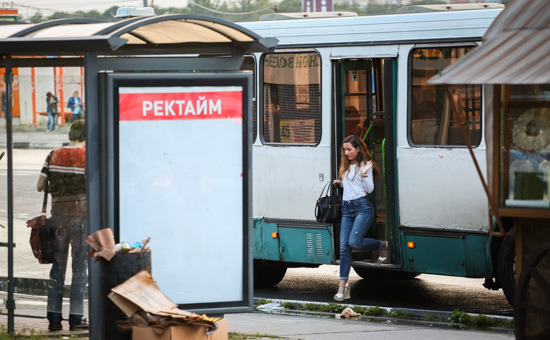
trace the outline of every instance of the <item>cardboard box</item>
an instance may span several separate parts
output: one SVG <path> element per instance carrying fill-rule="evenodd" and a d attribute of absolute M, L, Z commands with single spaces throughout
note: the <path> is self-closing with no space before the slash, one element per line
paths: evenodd
<path fill-rule="evenodd" d="M 207 328 L 203 326 L 174 326 L 166 328 L 163 330 L 158 328 L 133 326 L 132 329 L 132 340 L 228 340 L 228 333 L 226 319 L 220 319 L 217 330 L 210 334 L 207 334 Z"/>

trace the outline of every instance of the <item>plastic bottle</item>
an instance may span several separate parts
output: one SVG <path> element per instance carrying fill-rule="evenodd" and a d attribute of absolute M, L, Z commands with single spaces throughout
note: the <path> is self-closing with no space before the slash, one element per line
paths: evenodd
<path fill-rule="evenodd" d="M 544 189 L 544 200 L 549 200 L 550 188 L 550 161 L 546 160 L 544 160 L 539 164 L 538 171 L 539 172 L 543 173 L 543 180 L 545 184 Z"/>
<path fill-rule="evenodd" d="M 512 199 L 514 198 L 514 192 L 515 174 L 518 172 L 534 172 L 534 168 L 532 164 L 529 160 L 524 160 L 516 159 L 518 160 L 514 160 L 510 166 L 510 178 L 509 187 L 510 189 L 509 194 L 509 198 Z"/>

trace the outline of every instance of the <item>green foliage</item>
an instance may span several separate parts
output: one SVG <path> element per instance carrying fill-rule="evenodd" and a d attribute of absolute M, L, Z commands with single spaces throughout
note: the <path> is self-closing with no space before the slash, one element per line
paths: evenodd
<path fill-rule="evenodd" d="M 407 320 L 410 319 L 410 315 L 402 311 L 396 310 L 392 310 L 386 314 L 390 317 L 395 318 Z"/>
<path fill-rule="evenodd" d="M 382 15 L 395 14 L 397 10 L 397 9 L 402 6 L 394 5 L 389 5 L 385 4 L 381 5 L 377 4 L 369 4 L 367 8 L 366 9 L 366 15 Z"/>
<path fill-rule="evenodd" d="M 346 307 L 337 303 L 328 303 L 328 305 L 324 305 L 321 311 L 332 313 L 341 313 Z"/>
<path fill-rule="evenodd" d="M 51 338 L 47 335 L 42 332 L 38 332 L 33 329 L 24 328 L 20 330 L 16 330 L 13 335 L 13 337 L 9 334 L 5 325 L 0 325 L 0 340 L 14 340 L 12 339 L 38 340 L 46 338 Z"/>
<path fill-rule="evenodd" d="M 190 0 L 186 7 L 177 8 L 173 7 L 166 8 L 156 7 L 154 8 L 156 15 L 169 14 L 200 14 L 219 18 L 234 22 L 257 21 L 261 15 L 276 12 L 286 13 L 291 12 L 302 12 L 302 0 L 238 0 L 234 2 L 230 2 L 222 0 Z M 117 6 L 114 6 L 102 13 L 95 10 L 86 12 L 82 11 L 78 11 L 74 13 L 60 12 L 56 12 L 50 16 L 46 17 L 39 10 L 30 18 L 19 17 L 18 19 L 21 23 L 26 21 L 36 23 L 55 19 L 68 18 L 83 18 L 96 19 L 108 21 L 115 21 L 114 15 L 116 14 Z M 348 11 L 357 13 L 359 15 L 380 15 L 395 14 L 400 5 L 382 4 L 371 4 L 365 5 L 364 1 L 354 1 L 351 3 L 334 4 L 334 11 Z M 447 2 L 443 0 L 414 0 L 410 3 L 414 5 L 425 4 L 441 4 Z M 499 2 L 507 3 L 507 0 L 503 0 Z"/>
<path fill-rule="evenodd" d="M 366 9 L 364 5 L 361 5 L 357 3 L 350 4 L 348 3 L 342 3 L 340 4 L 334 4 L 334 11 L 339 12 L 349 12 L 358 13 L 356 14 L 360 16 L 366 14 Z"/>
<path fill-rule="evenodd" d="M 428 321 L 435 321 L 436 318 L 434 318 L 436 317 L 430 314 L 429 314 L 425 316 L 425 320 Z"/>
<path fill-rule="evenodd" d="M 301 12 L 302 10 L 302 2 L 299 0 L 283 0 L 277 4 L 276 7 L 278 12 L 284 13 Z"/>
<path fill-rule="evenodd" d="M 456 323 L 467 324 L 470 322 L 471 318 L 472 317 L 468 314 L 464 312 L 458 310 L 454 310 L 449 320 L 452 323 Z"/>
<path fill-rule="evenodd" d="M 381 316 L 385 314 L 386 312 L 385 310 L 377 306 L 371 306 L 373 307 L 369 307 L 364 311 L 360 314 L 371 316 Z M 357 312 L 359 312 L 358 310 Z"/>
<path fill-rule="evenodd" d="M 476 316 L 457 310 L 454 310 L 449 320 L 452 323 L 458 323 L 478 328 L 495 327 L 504 327 L 509 328 L 513 327 L 513 323 L 494 318 L 488 317 L 484 315 L 480 314 Z"/>
<path fill-rule="evenodd" d="M 257 300 L 255 305 L 257 306 L 266 304 L 271 303 L 271 300 L 267 299 L 259 299 Z"/>

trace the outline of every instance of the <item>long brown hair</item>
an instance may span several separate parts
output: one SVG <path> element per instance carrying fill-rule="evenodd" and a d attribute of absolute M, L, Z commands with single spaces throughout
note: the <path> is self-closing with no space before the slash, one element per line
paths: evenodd
<path fill-rule="evenodd" d="M 347 172 L 350 168 L 351 162 L 347 158 L 345 154 L 343 145 L 346 143 L 350 143 L 354 148 L 358 149 L 358 153 L 356 159 L 359 166 L 356 167 L 356 174 L 359 170 L 361 164 L 365 163 L 365 164 L 369 161 L 373 161 L 373 179 L 376 180 L 379 178 L 379 170 L 376 163 L 372 157 L 368 149 L 365 144 L 358 136 L 354 135 L 350 135 L 343 140 L 341 150 L 341 158 L 339 170 L 339 177 L 340 181 L 343 177 L 343 174 Z"/>

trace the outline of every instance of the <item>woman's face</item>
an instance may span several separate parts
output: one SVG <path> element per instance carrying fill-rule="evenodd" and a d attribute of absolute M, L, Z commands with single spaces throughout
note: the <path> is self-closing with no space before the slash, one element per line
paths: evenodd
<path fill-rule="evenodd" d="M 358 149 L 354 147 L 351 143 L 347 142 L 348 143 L 344 143 L 343 146 L 344 153 L 347 158 L 351 163 L 352 164 L 356 164 L 357 162 L 356 158 L 357 158 L 358 153 Z"/>

